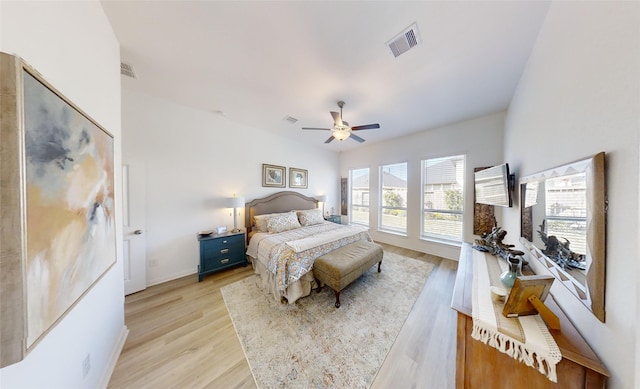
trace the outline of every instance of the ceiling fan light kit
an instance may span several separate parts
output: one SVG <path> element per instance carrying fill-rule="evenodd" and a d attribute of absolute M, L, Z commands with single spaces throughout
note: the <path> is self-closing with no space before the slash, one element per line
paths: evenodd
<path fill-rule="evenodd" d="M 338 101 L 337 104 L 340 109 L 340 113 L 332 111 L 330 113 L 334 120 L 334 124 L 333 128 L 315 128 L 303 127 L 302 130 L 323 130 L 332 131 L 332 136 L 325 141 L 325 143 L 329 143 L 336 139 L 341 141 L 346 139 L 351 138 L 360 143 L 364 142 L 364 139 L 354 134 L 353 131 L 380 128 L 380 124 L 372 124 L 350 127 L 348 122 L 342 120 L 342 109 L 345 105 L 345 101 Z"/>
<path fill-rule="evenodd" d="M 332 136 L 336 139 L 340 140 L 344 140 L 350 136 L 349 130 L 345 129 L 338 129 L 333 131 Z"/>

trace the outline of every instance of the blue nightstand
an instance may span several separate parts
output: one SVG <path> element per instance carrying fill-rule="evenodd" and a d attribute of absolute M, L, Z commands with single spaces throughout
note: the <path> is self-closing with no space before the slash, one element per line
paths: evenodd
<path fill-rule="evenodd" d="M 245 251 L 245 231 L 237 233 L 230 232 L 218 235 L 202 236 L 198 238 L 200 245 L 200 263 L 198 271 L 198 280 L 201 282 L 205 275 L 215 272 L 240 264 L 247 266 Z"/>
<path fill-rule="evenodd" d="M 329 215 L 325 217 L 325 220 L 338 224 L 341 224 L 341 215 Z"/>

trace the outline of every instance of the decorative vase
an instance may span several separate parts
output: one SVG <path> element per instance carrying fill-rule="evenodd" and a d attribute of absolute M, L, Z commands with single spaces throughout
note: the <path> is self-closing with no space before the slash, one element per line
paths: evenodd
<path fill-rule="evenodd" d="M 507 262 L 509 266 L 507 270 L 500 275 L 500 279 L 503 285 L 508 288 L 512 288 L 516 278 L 522 275 L 521 268 L 522 264 L 520 258 L 514 256 L 510 256 Z"/>

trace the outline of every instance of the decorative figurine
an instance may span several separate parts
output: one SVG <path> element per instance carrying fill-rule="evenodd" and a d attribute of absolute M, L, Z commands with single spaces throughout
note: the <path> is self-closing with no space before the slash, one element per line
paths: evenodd
<path fill-rule="evenodd" d="M 515 245 L 503 243 L 503 241 L 508 232 L 497 226 L 497 222 L 494 217 L 494 226 L 491 232 L 482 235 L 481 239 L 476 239 L 473 248 L 482 251 L 490 253 L 501 257 L 506 261 L 508 261 L 510 257 L 515 257 L 519 258 L 523 266 L 528 265 L 528 262 L 524 260 L 524 252 L 512 249 Z"/>
<path fill-rule="evenodd" d="M 545 221 L 544 219 L 538 231 L 540 238 L 545 245 L 545 249 L 541 251 L 548 257 L 554 261 L 563 269 L 575 269 L 586 270 L 585 255 L 573 252 L 570 248 L 570 241 L 564 237 L 565 243 L 561 242 L 555 235 L 548 236 L 545 232 Z"/>

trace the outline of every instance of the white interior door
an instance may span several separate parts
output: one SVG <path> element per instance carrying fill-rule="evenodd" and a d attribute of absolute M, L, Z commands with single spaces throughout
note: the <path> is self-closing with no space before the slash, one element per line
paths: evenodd
<path fill-rule="evenodd" d="M 123 236 L 124 283 L 125 295 L 131 294 L 142 290 L 146 288 L 146 259 L 145 218 L 145 205 L 146 189 L 145 182 L 144 165 L 135 163 L 129 163 L 122 166 L 123 188 Z"/>

